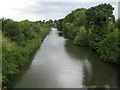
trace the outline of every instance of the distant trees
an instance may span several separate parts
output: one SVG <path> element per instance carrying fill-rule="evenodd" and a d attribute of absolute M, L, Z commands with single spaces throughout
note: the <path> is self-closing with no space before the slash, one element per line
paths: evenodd
<path fill-rule="evenodd" d="M 113 14 L 113 12 L 114 8 L 109 4 L 100 4 L 97 6 L 95 6 L 88 9 L 80 8 L 73 11 L 64 18 L 59 20 L 58 21 L 58 29 L 63 31 L 64 35 L 65 36 L 74 40 L 74 43 L 81 46 L 88 46 L 97 51 L 103 59 L 111 62 L 118 63 L 120 62 L 118 58 L 120 55 L 118 54 L 117 53 L 120 47 L 120 44 L 118 42 L 118 37 L 120 37 L 120 35 L 116 34 L 118 33 L 120 28 L 119 29 L 120 20 L 117 20 L 115 23 L 115 18 Z"/>
<path fill-rule="evenodd" d="M 58 21 L 58 29 L 64 30 L 63 31 L 66 37 L 68 37 L 72 39 L 74 39 L 76 35 L 79 31 L 80 28 L 78 27 L 84 26 L 86 23 L 86 18 L 85 13 L 86 9 L 82 8 L 78 9 L 74 11 L 73 11 L 65 17 L 65 18 Z"/>
<path fill-rule="evenodd" d="M 48 21 L 45 22 L 48 23 L 50 27 L 55 27 L 56 29 L 57 25 L 57 20 L 54 20 L 54 21 L 51 19 Z"/>

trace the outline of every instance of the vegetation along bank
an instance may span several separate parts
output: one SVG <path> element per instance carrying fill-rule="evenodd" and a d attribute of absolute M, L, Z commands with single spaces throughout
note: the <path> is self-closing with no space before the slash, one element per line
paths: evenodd
<path fill-rule="evenodd" d="M 109 4 L 98 4 L 100 5 L 96 6 L 87 9 L 83 8 L 80 8 L 73 11 L 64 18 L 59 20 L 58 19 L 57 25 L 58 29 L 63 31 L 64 36 L 68 38 L 73 39 L 75 44 L 81 46 L 87 46 L 93 49 L 99 54 L 101 58 L 112 63 L 119 64 L 120 62 L 120 53 L 119 55 L 120 47 L 120 42 L 118 38 L 120 38 L 120 31 L 119 33 L 120 27 L 120 20 L 116 20 L 115 22 L 115 16 L 114 18 L 113 12 L 114 8 Z"/>
<path fill-rule="evenodd" d="M 11 77 L 16 74 L 21 70 L 19 69 L 23 67 L 27 64 L 28 64 L 33 56 L 33 53 L 37 50 L 47 34 L 49 33 L 50 29 L 49 25 L 47 23 L 39 21 L 35 22 L 31 22 L 27 20 L 26 20 L 19 22 L 8 19 L 2 19 L 2 70 L 3 86 L 6 86 L 10 81 Z"/>

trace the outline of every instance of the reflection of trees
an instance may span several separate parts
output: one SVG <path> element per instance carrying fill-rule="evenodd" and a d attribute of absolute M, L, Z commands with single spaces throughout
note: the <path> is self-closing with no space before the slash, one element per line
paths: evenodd
<path fill-rule="evenodd" d="M 120 68 L 120 65 L 118 65 L 118 88 L 120 88 L 120 70 L 119 72 Z"/>
<path fill-rule="evenodd" d="M 89 68 L 84 68 L 84 76 L 85 74 L 83 81 L 84 79 L 83 83 L 84 85 L 89 87 L 95 85 L 93 86 L 100 87 L 106 87 L 104 86 L 108 87 L 105 85 L 108 85 L 110 87 L 117 87 L 117 80 L 118 82 L 117 77 L 118 77 L 117 74 L 117 67 L 115 67 L 115 66 L 105 62 L 99 59 L 99 57 L 93 53 L 91 53 L 88 58 L 88 59 L 91 63 L 92 75 L 90 78 L 88 74 L 87 75 Z"/>
<path fill-rule="evenodd" d="M 77 60 L 81 60 L 84 61 L 85 59 L 85 62 L 81 63 L 83 64 L 83 71 L 84 75 L 82 76 L 84 76 L 83 81 L 83 86 L 88 87 L 94 86 L 99 87 L 106 87 L 104 86 L 108 87 L 106 86 L 113 87 L 118 87 L 118 75 L 117 68 L 116 66 L 106 62 L 102 60 L 101 61 L 99 57 L 94 51 L 87 49 L 89 48 L 86 48 L 75 46 L 71 40 L 67 40 L 65 45 L 65 49 L 68 54 L 72 57 L 79 59 Z M 86 60 L 87 58 L 88 62 L 86 62 Z"/>
<path fill-rule="evenodd" d="M 61 36 L 63 36 L 63 32 L 61 31 L 59 31 L 58 35 Z"/>
<path fill-rule="evenodd" d="M 74 45 L 72 40 L 67 40 L 65 43 L 65 49 L 68 54 L 72 57 L 77 58 L 83 60 L 81 59 L 86 59 L 90 53 L 92 51 L 88 50 L 88 48 L 81 47 Z"/>

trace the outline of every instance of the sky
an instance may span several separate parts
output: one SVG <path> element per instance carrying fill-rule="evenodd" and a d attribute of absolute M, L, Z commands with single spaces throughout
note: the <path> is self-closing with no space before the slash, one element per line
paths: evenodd
<path fill-rule="evenodd" d="M 118 7 L 118 17 L 120 20 L 120 2 L 119 0 Z"/>
<path fill-rule="evenodd" d="M 120 0 L 0 0 L 0 18 L 8 18 L 12 19 L 16 21 L 19 21 L 27 19 L 31 21 L 33 21 L 46 20 L 46 21 L 50 19 L 54 20 L 57 19 L 57 20 L 63 18 L 72 11 L 78 8 L 89 8 L 93 6 L 97 5 L 101 3 L 109 3 L 115 8 L 114 13 L 116 20 L 118 17 L 118 1 Z"/>

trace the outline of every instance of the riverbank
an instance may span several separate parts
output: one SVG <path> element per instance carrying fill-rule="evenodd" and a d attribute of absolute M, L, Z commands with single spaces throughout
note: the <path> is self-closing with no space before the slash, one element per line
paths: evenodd
<path fill-rule="evenodd" d="M 112 88 L 117 88 L 118 86 L 118 81 L 119 77 L 118 73 L 118 69 L 116 66 L 116 65 L 111 64 L 100 59 L 99 55 L 97 55 L 95 51 L 90 50 L 89 48 L 77 46 L 73 43 L 73 40 L 70 40 L 63 37 L 60 36 L 62 35 L 58 35 L 62 32 L 57 31 L 54 29 L 52 29 L 42 43 L 40 48 L 35 55 L 31 63 L 24 68 L 20 74 L 15 76 L 14 80 L 12 80 L 10 86 L 9 84 L 9 88 L 93 88 L 91 87 L 98 88 L 103 88 L 107 87 Z"/>
<path fill-rule="evenodd" d="M 26 20 L 24 21 L 18 22 L 10 20 L 3 20 L 3 26 L 2 33 L 3 31 L 2 42 L 2 47 L 3 45 L 2 52 L 2 76 L 3 80 L 2 84 L 3 86 L 7 86 L 10 82 L 11 78 L 13 78 L 15 75 L 16 74 L 20 72 L 21 68 L 23 68 L 29 63 L 30 63 L 35 53 L 39 48 L 42 42 L 48 33 L 49 33 L 50 29 L 49 25 L 45 23 L 39 22 L 31 22 Z"/>
<path fill-rule="evenodd" d="M 70 39 L 74 40 L 74 44 L 79 45 L 77 46 L 89 47 L 95 50 L 103 60 L 108 62 L 116 64 L 120 64 L 120 57 L 119 53 L 120 47 L 119 39 L 118 39 L 120 36 L 119 28 L 120 29 L 118 26 L 120 22 L 120 20 L 115 20 L 113 13 L 112 13 L 114 9 L 111 4 L 100 4 L 98 5 L 87 9 L 83 8 L 79 8 L 75 10 L 68 14 L 65 18 L 58 20 L 57 26 L 58 24 L 58 29 L 63 31 L 64 36 Z M 109 13 L 108 11 L 108 7 L 110 11 Z"/>

